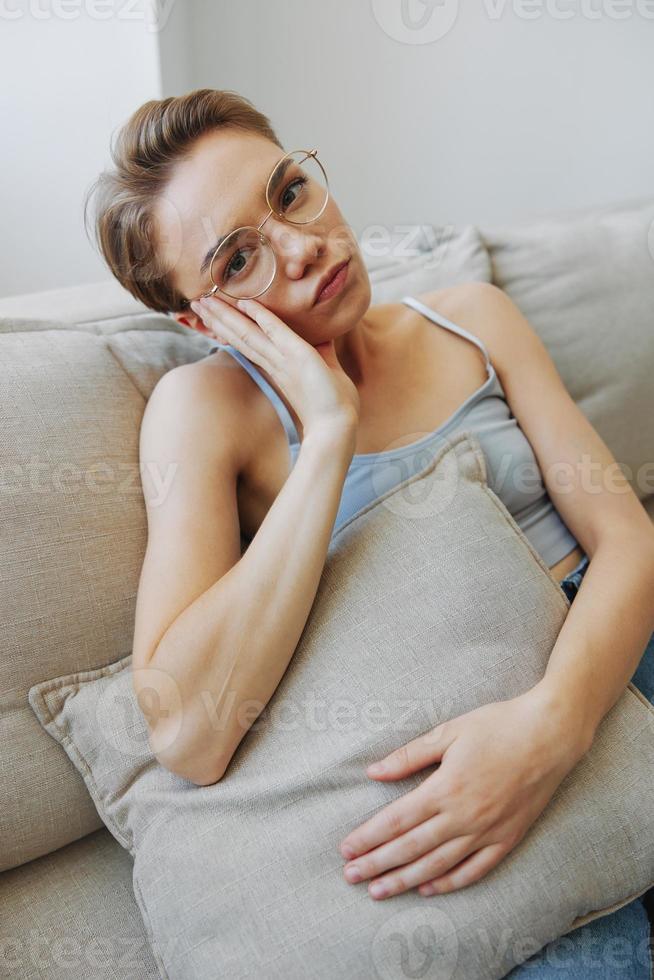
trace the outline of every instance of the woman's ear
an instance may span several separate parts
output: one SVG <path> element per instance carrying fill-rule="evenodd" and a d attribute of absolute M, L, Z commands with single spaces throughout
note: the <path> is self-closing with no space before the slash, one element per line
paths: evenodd
<path fill-rule="evenodd" d="M 192 311 L 188 312 L 183 313 L 175 312 L 172 313 L 173 318 L 179 323 L 184 326 L 197 331 L 215 340 L 213 333 L 210 330 L 204 323 L 200 317 Z"/>

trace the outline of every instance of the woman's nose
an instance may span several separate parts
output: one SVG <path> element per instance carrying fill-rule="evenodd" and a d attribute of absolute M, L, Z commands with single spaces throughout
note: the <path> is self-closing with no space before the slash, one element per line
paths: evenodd
<path fill-rule="evenodd" d="M 278 262 L 285 268 L 289 275 L 300 275 L 308 263 L 315 262 L 324 252 L 324 243 L 321 235 L 314 231 L 310 230 L 308 226 L 300 227 L 292 227 L 288 223 L 276 223 L 274 231 L 270 229 L 269 233 Z"/>

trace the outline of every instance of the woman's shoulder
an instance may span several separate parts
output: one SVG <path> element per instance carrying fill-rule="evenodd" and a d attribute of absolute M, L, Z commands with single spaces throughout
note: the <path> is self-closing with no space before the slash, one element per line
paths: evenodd
<path fill-rule="evenodd" d="M 142 432 L 155 430 L 159 434 L 157 440 L 177 442 L 196 452 L 201 459 L 206 452 L 229 457 L 238 471 L 245 462 L 243 432 L 247 427 L 247 408 L 249 401 L 242 371 L 226 351 L 218 351 L 196 361 L 178 365 L 159 378 L 148 400 L 142 423 Z"/>
<path fill-rule="evenodd" d="M 497 288 L 486 282 L 470 281 L 451 285 L 430 291 L 407 293 L 398 301 L 371 306 L 365 316 L 365 320 L 374 327 L 376 334 L 391 346 L 394 341 L 401 344 L 410 336 L 413 343 L 426 342 L 431 350 L 437 337 L 426 318 L 425 313 L 404 302 L 405 298 L 412 298 L 443 317 L 477 335 L 487 347 L 487 335 L 478 312 L 483 309 L 485 289 L 490 290 Z"/>
<path fill-rule="evenodd" d="M 235 413 L 243 388 L 244 372 L 232 356 L 226 350 L 218 350 L 198 360 L 177 365 L 161 376 L 152 392 L 151 399 L 156 398 L 158 404 L 171 399 L 179 402 L 179 406 L 198 412 L 220 409 L 222 413 Z"/>
<path fill-rule="evenodd" d="M 433 310 L 474 335 L 484 344 L 495 367 L 500 357 L 497 340 L 498 326 L 502 321 L 501 313 L 511 301 L 500 287 L 485 281 L 467 281 L 444 288 L 412 295 Z"/>
<path fill-rule="evenodd" d="M 372 305 L 366 314 L 366 319 L 381 327 L 385 326 L 391 329 L 396 325 L 413 321 L 421 321 L 423 315 L 409 304 L 404 302 L 404 298 L 412 298 L 427 306 L 435 312 L 439 313 L 454 321 L 455 316 L 469 309 L 471 303 L 479 293 L 477 287 L 491 286 L 487 283 L 472 281 L 452 285 L 424 292 L 407 293 L 398 301 Z"/>
<path fill-rule="evenodd" d="M 249 400 L 243 397 L 245 392 L 257 387 L 236 358 L 226 350 L 219 348 L 206 356 L 171 369 L 165 377 L 171 376 L 170 384 L 189 389 L 189 397 L 229 414 L 238 414 L 242 417 Z"/>
<path fill-rule="evenodd" d="M 457 316 L 468 316 L 472 308 L 476 309 L 493 298 L 501 290 L 493 284 L 485 281 L 470 280 L 433 290 L 420 293 L 408 294 L 454 322 Z"/>

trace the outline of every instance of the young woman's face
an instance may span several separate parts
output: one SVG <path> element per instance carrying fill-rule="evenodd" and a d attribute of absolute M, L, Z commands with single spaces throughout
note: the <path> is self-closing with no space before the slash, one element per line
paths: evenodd
<path fill-rule="evenodd" d="M 232 129 L 212 130 L 197 141 L 189 158 L 179 164 L 155 210 L 156 233 L 159 249 L 178 289 L 190 300 L 213 287 L 209 271 L 199 272 L 206 250 L 221 236 L 243 225 L 258 227 L 269 211 L 265 193 L 268 179 L 276 163 L 286 154 L 274 143 L 258 135 Z M 343 334 L 354 327 L 371 304 L 370 280 L 353 231 L 346 223 L 332 195 L 317 221 L 295 226 L 272 212 L 262 230 L 274 248 L 277 265 L 275 277 L 268 289 L 255 299 L 272 311 L 308 343 L 317 344 Z M 313 305 L 319 282 L 329 269 L 350 257 L 345 288 L 330 301 Z M 205 332 L 199 317 L 190 309 L 174 316 L 180 322 Z M 218 298 L 233 307 L 235 299 L 218 292 Z M 328 162 L 323 163 L 329 177 Z"/>

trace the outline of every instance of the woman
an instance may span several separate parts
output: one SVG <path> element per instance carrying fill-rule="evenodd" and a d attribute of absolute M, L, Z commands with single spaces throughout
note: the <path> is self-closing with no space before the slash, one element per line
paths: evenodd
<path fill-rule="evenodd" d="M 163 502 L 146 497 L 149 535 L 137 600 L 133 666 L 154 665 L 175 682 L 176 707 L 162 686 L 158 718 L 148 718 L 153 747 L 162 765 L 202 786 L 220 780 L 244 734 L 271 697 L 293 655 L 313 603 L 332 533 L 352 513 L 423 466 L 445 437 L 464 427 L 476 433 L 488 460 L 489 480 L 572 600 L 577 594 L 541 682 L 521 699 L 489 705 L 452 720 L 428 743 L 418 738 L 386 759 L 386 771 L 368 777 L 396 779 L 430 764 L 437 745 L 442 765 L 429 777 L 432 802 L 445 776 L 459 780 L 460 790 L 442 795 L 438 809 L 450 818 L 449 833 L 433 833 L 420 794 L 399 798 L 342 841 L 346 881 L 365 881 L 374 899 L 417 887 L 423 895 L 453 890 L 481 878 L 519 842 L 569 772 L 590 747 L 596 728 L 632 678 L 654 700 L 654 529 L 626 481 L 616 483 L 614 458 L 565 389 L 542 343 L 507 295 L 490 285 L 472 282 L 373 308 L 368 274 L 355 238 L 332 198 L 317 150 L 285 151 L 265 117 L 237 93 L 206 90 L 143 105 L 124 126 L 113 154 L 116 171 L 101 175 L 95 234 L 116 279 L 151 309 L 172 313 L 177 321 L 219 341 L 210 356 L 165 373 L 150 397 L 141 428 L 141 458 L 148 466 L 174 464 L 174 477 Z M 626 976 L 649 977 L 648 920 L 642 900 L 638 900 L 564 938 L 569 946 L 550 963 L 551 944 L 523 968 L 531 976 L 574 976 L 615 977 L 616 960 L 587 959 L 585 942 L 623 937 L 630 947 Z M 227 713 L 219 738 L 210 730 L 200 693 L 225 691 L 243 694 Z M 577 471 L 585 456 L 602 466 L 591 493 Z M 245 721 L 239 709 L 246 696 L 261 707 Z M 174 742 L 165 737 L 173 717 L 182 727 Z M 241 535 L 250 542 L 241 558 Z"/>

